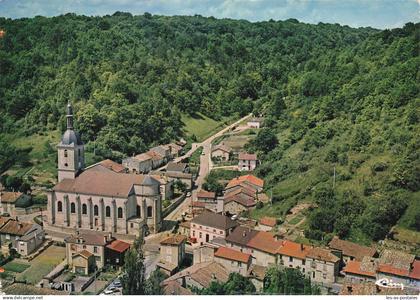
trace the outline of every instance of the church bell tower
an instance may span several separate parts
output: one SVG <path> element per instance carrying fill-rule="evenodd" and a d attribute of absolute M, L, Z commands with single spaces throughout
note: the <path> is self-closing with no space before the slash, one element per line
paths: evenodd
<path fill-rule="evenodd" d="M 84 145 L 82 141 L 78 132 L 73 130 L 73 111 L 72 107 L 70 103 L 68 103 L 67 108 L 67 129 L 63 135 L 60 142 L 57 146 L 58 154 L 58 182 L 61 182 L 62 180 L 67 178 L 72 179 L 76 178 L 79 173 L 84 169 Z"/>

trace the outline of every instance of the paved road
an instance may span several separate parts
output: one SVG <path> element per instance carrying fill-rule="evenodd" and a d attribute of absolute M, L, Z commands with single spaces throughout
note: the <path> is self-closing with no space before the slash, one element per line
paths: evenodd
<path fill-rule="evenodd" d="M 188 197 L 172 212 L 164 219 L 174 221 L 181 219 L 181 215 L 189 210 L 192 199 L 197 199 L 197 191 L 201 188 L 205 178 L 213 166 L 211 159 L 211 153 L 212 141 L 216 138 L 221 136 L 242 122 L 246 120 L 252 116 L 250 114 L 246 116 L 226 127 L 208 138 L 204 141 L 200 143 L 193 143 L 191 149 L 186 154 L 181 157 L 176 158 L 174 161 L 179 162 L 185 158 L 190 157 L 195 150 L 200 147 L 204 147 L 200 159 L 200 164 L 199 173 L 194 184 L 198 187 L 192 191 L 192 197 Z"/>

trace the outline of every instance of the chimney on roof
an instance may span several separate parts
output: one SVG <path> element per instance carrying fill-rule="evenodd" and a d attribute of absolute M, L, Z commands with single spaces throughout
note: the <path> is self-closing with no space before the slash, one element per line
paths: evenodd
<path fill-rule="evenodd" d="M 301 242 L 300 246 L 300 250 L 303 251 L 304 250 L 304 246 Z"/>
<path fill-rule="evenodd" d="M 347 290 L 350 295 L 353 291 L 352 286 L 348 285 L 350 286 L 347 286 Z M 378 289 L 378 286 L 377 287 Z"/>
<path fill-rule="evenodd" d="M 113 240 L 112 239 L 112 233 L 110 232 L 109 231 L 108 236 L 109 241 Z"/>
<path fill-rule="evenodd" d="M 242 236 L 245 237 L 246 235 L 246 231 L 243 231 L 243 232 Z"/>
<path fill-rule="evenodd" d="M 106 235 L 104 235 L 104 243 L 106 244 L 108 241 L 108 236 Z"/>
<path fill-rule="evenodd" d="M 21 229 L 22 229 L 23 225 L 22 223 L 18 223 L 18 228 Z"/>
<path fill-rule="evenodd" d="M 15 218 L 16 221 L 19 221 L 19 219 L 17 215 Z"/>
<path fill-rule="evenodd" d="M 217 279 L 216 278 L 216 277 L 215 273 L 211 273 L 213 274 L 211 275 L 213 280 Z"/>

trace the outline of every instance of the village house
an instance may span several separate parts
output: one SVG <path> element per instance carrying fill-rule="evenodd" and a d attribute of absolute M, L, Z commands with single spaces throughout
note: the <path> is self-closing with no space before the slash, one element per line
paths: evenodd
<path fill-rule="evenodd" d="M 247 189 L 248 191 L 256 194 L 262 191 L 263 189 L 264 184 L 264 180 L 261 179 L 253 175 L 249 174 L 245 175 L 234 178 L 228 183 L 225 189 L 225 193 L 228 193 L 233 191 L 237 189 Z"/>
<path fill-rule="evenodd" d="M 288 240 L 284 240 L 281 242 L 281 246 L 278 250 L 279 258 L 279 264 L 289 268 L 299 269 L 303 274 L 307 274 L 310 268 L 307 266 L 309 266 L 306 262 L 306 257 L 309 251 L 312 247 L 300 243 L 296 243 Z"/>
<path fill-rule="evenodd" d="M 166 167 L 166 171 L 169 172 L 176 172 L 185 173 L 189 173 L 189 167 L 187 163 L 180 163 L 170 162 Z"/>
<path fill-rule="evenodd" d="M 44 241 L 45 235 L 44 231 L 40 225 L 25 222 L 21 222 L 15 219 L 10 219 L 2 218 L 1 222 L 2 226 L 0 228 L 0 237 L 2 253 L 5 255 L 9 255 L 10 249 L 15 249 L 17 253 L 23 256 L 27 256 L 37 249 Z"/>
<path fill-rule="evenodd" d="M 181 182 L 185 184 L 186 190 L 191 190 L 193 186 L 193 175 L 189 173 L 175 172 L 167 172 L 169 171 L 163 172 L 158 171 L 154 171 L 150 173 L 154 175 L 158 174 L 162 174 L 168 178 L 169 179 L 174 181 L 174 183 L 179 180 Z"/>
<path fill-rule="evenodd" d="M 376 280 L 377 260 L 369 256 L 365 256 L 360 260 L 349 260 L 345 266 L 342 271 L 345 275 L 346 281 L 350 283 L 360 283 L 369 281 L 373 282 L 377 281 Z"/>
<path fill-rule="evenodd" d="M 164 287 L 171 282 L 174 281 L 178 282 L 181 286 L 185 288 L 190 287 L 194 287 L 199 289 L 208 288 L 213 281 L 217 281 L 221 283 L 225 283 L 228 279 L 229 275 L 229 271 L 225 267 L 220 264 L 216 262 L 205 262 L 203 263 L 195 264 L 179 272 L 164 280 L 162 285 Z"/>
<path fill-rule="evenodd" d="M 263 121 L 264 119 L 263 118 L 255 117 L 253 118 L 252 118 L 247 122 L 247 126 L 251 128 L 257 128 L 257 129 L 262 127 Z"/>
<path fill-rule="evenodd" d="M 277 223 L 277 219 L 272 217 L 268 217 L 267 216 L 263 217 L 259 220 L 258 225 L 256 229 L 262 231 L 270 231 L 274 229 Z"/>
<path fill-rule="evenodd" d="M 237 225 L 237 223 L 224 215 L 211 212 L 205 210 L 203 213 L 191 220 L 190 237 L 193 240 L 197 243 L 201 245 L 212 240 L 217 237 L 226 238 L 232 231 Z"/>
<path fill-rule="evenodd" d="M 186 236 L 182 235 L 172 235 L 165 238 L 160 242 L 160 259 L 157 265 L 164 273 L 170 276 L 178 269 L 182 262 L 185 256 L 185 246 Z"/>
<path fill-rule="evenodd" d="M 194 293 L 188 289 L 181 286 L 181 284 L 174 280 L 172 281 L 166 282 L 163 287 L 163 294 L 166 295 L 194 295 Z"/>
<path fill-rule="evenodd" d="M 378 260 L 378 266 L 376 272 L 377 280 L 385 278 L 391 280 L 395 283 L 401 283 L 405 286 L 410 286 L 414 288 L 420 289 L 420 278 L 419 280 L 420 271 L 418 268 L 420 267 L 419 262 L 414 255 L 394 250 L 385 249 L 381 254 Z"/>
<path fill-rule="evenodd" d="M 257 203 L 253 197 L 250 197 L 244 194 L 232 194 L 234 195 L 230 195 L 224 196 L 223 211 L 234 215 L 238 215 L 244 211 L 247 211 L 254 207 L 255 207 L 256 203 Z"/>
<path fill-rule="evenodd" d="M 114 170 L 101 166 L 84 169 L 84 146 L 78 133 L 73 130 L 73 115 L 70 103 L 67 108 L 67 129 L 58 146 L 58 174 L 59 181 L 52 190 L 47 192 L 48 198 L 47 221 L 43 223 L 50 229 L 70 233 L 75 233 L 76 229 L 94 230 L 103 232 L 107 231 L 121 234 L 136 235 L 145 227 L 151 232 L 158 232 L 161 226 L 162 220 L 161 213 L 162 209 L 160 189 L 160 182 L 150 176 L 115 172 Z"/>
<path fill-rule="evenodd" d="M 317 247 L 308 250 L 306 256 L 306 260 L 307 268 L 306 272 L 310 277 L 313 282 L 324 285 L 331 286 L 331 284 L 335 282 L 339 272 L 339 266 L 340 258 L 333 254 L 331 251 Z"/>
<path fill-rule="evenodd" d="M 266 274 L 267 268 L 262 266 L 256 265 L 251 265 L 251 266 L 248 272 L 247 277 L 249 278 L 256 288 L 257 292 L 259 292 L 263 290 L 265 274 Z"/>
<path fill-rule="evenodd" d="M 146 153 L 142 153 L 137 155 L 133 157 L 128 157 L 122 160 L 122 164 L 129 172 L 141 174 L 145 174 L 149 173 L 152 169 L 153 168 L 152 161 L 152 156 L 151 156 Z"/>
<path fill-rule="evenodd" d="M 240 274 L 243 276 L 247 276 L 251 263 L 252 259 L 250 254 L 244 253 L 239 251 L 224 247 L 220 247 L 214 254 L 214 261 L 219 263 L 225 267 L 229 272 L 235 272 Z"/>
<path fill-rule="evenodd" d="M 277 253 L 282 244 L 281 241 L 276 240 L 273 234 L 266 232 L 257 231 L 246 227 L 240 226 L 235 228 L 231 234 L 226 238 L 226 242 L 229 247 L 245 253 L 251 254 L 252 258 L 252 263 L 258 265 L 265 267 L 271 265 L 276 265 L 278 262 Z"/>
<path fill-rule="evenodd" d="M 256 154 L 243 153 L 241 152 L 238 157 L 238 170 L 241 171 L 252 171 L 256 168 L 258 163 L 257 156 Z"/>
<path fill-rule="evenodd" d="M 128 243 L 117 239 L 115 239 L 108 243 L 105 247 L 105 263 L 108 265 L 117 266 L 122 267 L 124 264 L 124 259 L 126 252 L 130 249 L 131 245 L 131 244 Z"/>
<path fill-rule="evenodd" d="M 162 154 L 161 155 L 162 151 L 158 152 L 154 150 L 150 150 L 146 152 L 147 155 L 151 157 L 152 167 L 153 170 L 162 166 L 167 162 L 167 158 Z"/>
<path fill-rule="evenodd" d="M 172 159 L 171 150 L 171 146 L 165 145 L 161 145 L 154 147 L 149 150 L 151 152 L 158 153 L 163 159 L 163 163 L 165 163 Z"/>
<path fill-rule="evenodd" d="M 22 193 L 20 192 L 13 192 L 1 191 L 0 194 L 0 214 L 8 214 L 11 216 L 15 216 L 16 214 L 16 208 L 21 202 L 24 206 L 25 202 L 30 203 L 30 196 Z"/>
<path fill-rule="evenodd" d="M 185 236 L 190 237 L 190 232 L 191 222 L 189 221 L 184 221 L 179 224 L 178 233 Z"/>
<path fill-rule="evenodd" d="M 230 154 L 232 153 L 232 149 L 224 144 L 223 143 L 212 147 L 211 152 L 211 157 L 214 158 L 218 158 L 223 161 L 228 161 L 230 158 Z"/>
<path fill-rule="evenodd" d="M 202 189 L 197 192 L 197 201 L 213 203 L 214 201 L 215 203 L 216 195 L 214 192 L 210 192 Z"/>
<path fill-rule="evenodd" d="M 89 233 L 79 233 L 69 236 L 64 239 L 66 246 L 66 255 L 67 263 L 74 273 L 88 274 L 92 271 L 91 267 L 90 257 L 93 256 L 95 268 L 103 268 L 105 265 L 105 246 L 109 243 L 114 240 L 111 233 L 101 233 L 91 232 Z M 77 258 L 74 265 L 73 262 L 73 258 Z M 83 251 L 83 255 L 78 255 Z"/>
<path fill-rule="evenodd" d="M 86 275 L 97 269 L 101 269 L 106 265 L 122 266 L 124 261 L 124 255 L 131 245 L 123 241 L 115 239 L 110 232 L 104 233 L 90 231 L 82 233 L 78 232 L 74 235 L 69 236 L 64 239 L 66 246 L 66 260 L 72 272 Z"/>
<path fill-rule="evenodd" d="M 358 244 L 343 240 L 339 239 L 338 237 L 334 237 L 329 244 L 329 248 L 335 250 L 340 251 L 342 254 L 343 260 L 346 264 L 350 261 L 355 260 L 361 261 L 365 257 L 377 257 L 377 252 L 375 248 L 362 246 Z"/>
<path fill-rule="evenodd" d="M 173 199 L 174 193 L 174 180 L 169 178 L 166 176 L 162 174 L 158 175 L 149 175 L 152 177 L 158 181 L 159 181 L 160 185 L 160 193 L 162 196 L 162 200 L 168 200 Z"/>
<path fill-rule="evenodd" d="M 178 157 L 180 156 L 182 152 L 183 146 L 179 145 L 176 143 L 169 143 L 171 144 L 163 145 L 163 146 L 169 149 L 170 149 L 171 157 L 173 158 Z"/>

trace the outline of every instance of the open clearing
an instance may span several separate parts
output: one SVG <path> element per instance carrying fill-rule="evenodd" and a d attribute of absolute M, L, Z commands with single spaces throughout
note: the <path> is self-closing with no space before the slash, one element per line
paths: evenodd
<path fill-rule="evenodd" d="M 30 267 L 25 271 L 18 276 L 17 279 L 22 281 L 25 280 L 31 284 L 37 284 L 45 276 L 52 271 L 55 266 L 62 262 L 65 257 L 65 247 L 51 246 L 38 256 L 30 262 Z"/>

